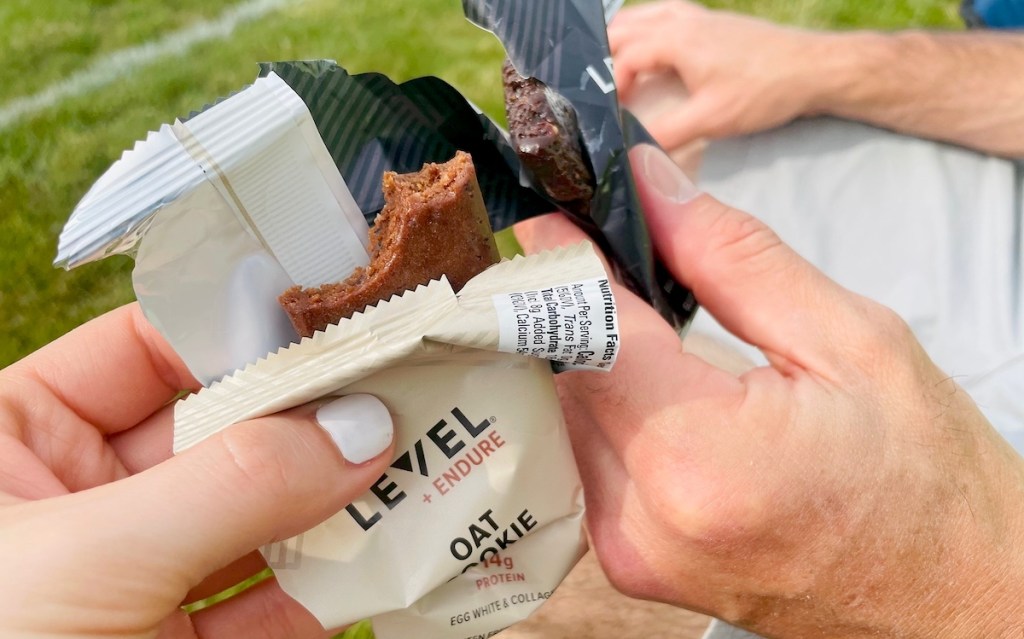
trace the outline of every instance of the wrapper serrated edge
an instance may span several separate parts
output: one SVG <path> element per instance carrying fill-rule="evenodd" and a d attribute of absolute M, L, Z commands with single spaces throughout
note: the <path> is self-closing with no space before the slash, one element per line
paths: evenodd
<path fill-rule="evenodd" d="M 180 452 L 231 424 L 276 412 L 314 400 L 400 358 L 412 351 L 423 337 L 419 325 L 428 326 L 441 315 L 452 311 L 456 304 L 454 293 L 446 277 L 401 295 L 395 296 L 322 331 L 267 356 L 178 403 L 175 409 L 174 452 Z"/>
<path fill-rule="evenodd" d="M 464 347 L 497 350 L 498 338 L 497 314 L 491 301 L 494 295 L 557 285 L 605 275 L 604 268 L 588 241 L 568 247 L 558 248 L 528 256 L 520 256 L 493 266 L 470 280 L 457 297 L 446 277 L 439 279 L 368 308 L 339 323 L 269 355 L 181 401 L 175 407 L 174 452 L 179 453 L 232 424 L 308 403 L 412 355 L 425 339 Z"/>

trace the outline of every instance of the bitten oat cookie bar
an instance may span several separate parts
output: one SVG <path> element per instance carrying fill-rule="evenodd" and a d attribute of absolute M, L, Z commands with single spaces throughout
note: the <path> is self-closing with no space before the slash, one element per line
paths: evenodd
<path fill-rule="evenodd" d="M 363 268 L 358 268 L 344 281 L 306 289 L 297 286 L 284 291 L 279 300 L 300 335 L 306 337 L 373 304 L 445 275 L 457 292 L 471 278 L 500 260 L 470 155 L 460 151 L 451 161 L 441 164 L 426 164 L 420 172 L 407 174 L 385 173 L 383 179 L 385 205 L 370 232 L 370 264 Z"/>

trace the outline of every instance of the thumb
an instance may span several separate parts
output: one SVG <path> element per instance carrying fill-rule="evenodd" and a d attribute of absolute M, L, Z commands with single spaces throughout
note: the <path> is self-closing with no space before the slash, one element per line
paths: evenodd
<path fill-rule="evenodd" d="M 773 231 L 756 218 L 699 193 L 680 168 L 661 150 L 645 144 L 632 149 L 630 157 L 655 248 L 673 276 L 690 288 L 703 306 L 730 332 L 761 349 L 775 365 L 790 361 L 808 370 L 830 371 L 835 361 L 847 355 L 842 345 L 864 328 L 863 299 L 845 290 L 793 251 Z"/>
<path fill-rule="evenodd" d="M 363 494 L 382 475 L 389 463 L 393 437 L 393 423 L 385 405 L 371 395 L 349 395 L 317 407 L 308 406 L 232 426 L 179 455 L 137 475 L 85 493 L 93 501 L 89 520 L 103 522 L 112 529 L 105 546 L 159 574 L 182 579 L 180 596 L 206 576 L 266 543 L 289 538 L 327 519 Z"/>

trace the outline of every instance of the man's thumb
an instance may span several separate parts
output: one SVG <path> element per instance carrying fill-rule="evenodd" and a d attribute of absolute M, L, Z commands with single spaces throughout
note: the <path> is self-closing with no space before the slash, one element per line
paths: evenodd
<path fill-rule="evenodd" d="M 89 492 L 102 503 L 93 515 L 113 524 L 119 549 L 131 557 L 143 557 L 167 562 L 164 575 L 182 577 L 189 588 L 209 574 L 268 542 L 285 539 L 308 529 L 335 514 L 366 491 L 386 471 L 393 438 L 393 423 L 385 405 L 370 395 L 350 395 L 317 407 L 309 406 L 231 426 L 181 454 L 139 474 Z"/>
<path fill-rule="evenodd" d="M 658 148 L 642 144 L 629 153 L 655 248 L 673 275 L 692 290 L 701 304 L 730 332 L 763 350 L 769 357 L 777 356 L 817 370 L 832 357 L 836 335 L 849 334 L 851 320 L 861 315 L 853 310 L 857 297 L 842 288 L 785 245 L 775 233 L 756 218 L 699 193 L 680 168 Z"/>

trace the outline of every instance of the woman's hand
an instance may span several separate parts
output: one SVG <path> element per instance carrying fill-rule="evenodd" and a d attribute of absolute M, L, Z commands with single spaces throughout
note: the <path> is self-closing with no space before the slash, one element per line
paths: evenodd
<path fill-rule="evenodd" d="M 613 372 L 572 372 L 556 377 L 586 491 L 589 529 L 596 552 L 614 585 L 629 595 L 672 603 L 711 614 L 771 637 L 1001 637 L 1024 621 L 1024 462 L 987 423 L 968 395 L 930 361 L 905 324 L 892 311 L 841 288 L 794 253 L 758 220 L 697 193 L 665 155 L 650 146 L 630 153 L 654 243 L 666 265 L 728 330 L 761 349 L 771 364 L 735 376 L 685 351 L 673 330 L 637 298 L 620 288 L 621 352 Z M 548 216 L 518 226 L 520 241 L 530 252 L 580 239 L 580 232 L 562 216 Z"/>
<path fill-rule="evenodd" d="M 0 563 L 0 635 L 15 637 L 256 637 L 262 639 L 326 636 L 325 631 L 310 613 L 284 594 L 271 579 L 223 603 L 188 617 L 179 605 L 217 593 L 265 568 L 256 548 L 295 535 L 329 517 L 366 490 L 386 468 L 392 433 L 390 419 L 345 420 L 345 398 L 317 419 L 309 407 L 232 426 L 182 454 L 171 459 L 172 401 L 182 390 L 197 388 L 197 382 L 133 304 L 104 315 L 0 372 Z"/>

